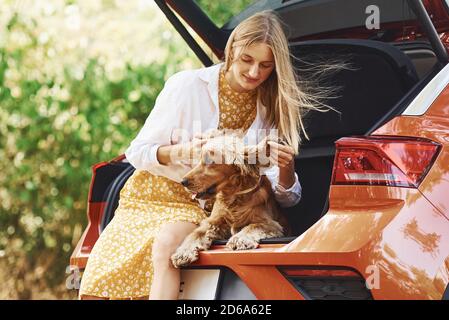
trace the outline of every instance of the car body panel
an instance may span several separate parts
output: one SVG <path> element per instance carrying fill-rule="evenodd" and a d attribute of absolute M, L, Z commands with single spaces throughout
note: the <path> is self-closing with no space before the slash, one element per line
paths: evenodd
<path fill-rule="evenodd" d="M 374 298 L 387 299 L 440 299 L 443 294 L 449 271 L 447 261 L 449 254 L 449 220 L 432 206 L 416 189 L 351 186 L 332 186 L 330 198 L 332 200 L 328 213 L 313 226 L 294 241 L 286 245 L 261 245 L 261 249 L 233 252 L 222 247 L 215 247 L 208 251 L 200 253 L 200 260 L 194 265 L 201 266 L 217 265 L 229 267 L 240 276 L 259 299 L 267 298 L 272 299 L 281 296 L 295 299 L 299 297 L 285 289 L 287 285 L 285 278 L 278 273 L 277 266 L 342 266 L 354 269 L 368 279 L 375 265 L 379 267 L 380 284 L 378 289 L 370 290 Z M 262 270 L 264 282 L 267 292 L 261 290 L 260 279 L 261 275 L 255 270 Z M 274 278 L 276 283 L 270 283 Z"/>

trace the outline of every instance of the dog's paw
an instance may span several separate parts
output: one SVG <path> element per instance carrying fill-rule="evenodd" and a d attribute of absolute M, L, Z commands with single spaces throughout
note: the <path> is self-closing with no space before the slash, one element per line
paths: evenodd
<path fill-rule="evenodd" d="M 198 260 L 199 251 L 197 249 L 193 249 L 191 250 L 178 250 L 171 256 L 171 260 L 174 267 L 177 268 L 187 265 L 197 260 Z"/>
<path fill-rule="evenodd" d="M 229 248 L 233 250 L 245 250 L 257 248 L 260 244 L 258 242 L 244 235 L 240 235 L 236 234 L 229 239 L 226 245 Z"/>

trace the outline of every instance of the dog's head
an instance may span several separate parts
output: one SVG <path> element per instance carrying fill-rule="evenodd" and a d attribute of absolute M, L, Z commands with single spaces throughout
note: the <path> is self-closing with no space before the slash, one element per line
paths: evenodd
<path fill-rule="evenodd" d="M 188 191 L 192 193 L 192 198 L 201 199 L 208 199 L 213 197 L 221 191 L 235 187 L 244 179 L 258 181 L 260 176 L 260 168 L 269 165 L 269 161 L 261 161 L 261 157 L 256 153 L 261 151 L 260 145 L 245 145 L 242 134 L 235 133 L 217 135 L 209 139 L 203 147 L 199 161 L 197 165 L 183 177 L 182 184 Z"/>

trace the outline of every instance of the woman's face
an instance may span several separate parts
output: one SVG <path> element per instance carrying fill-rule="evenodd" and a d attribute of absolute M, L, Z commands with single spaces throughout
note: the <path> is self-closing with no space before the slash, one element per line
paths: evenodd
<path fill-rule="evenodd" d="M 242 51 L 241 47 L 237 47 L 233 55 L 238 58 L 233 61 L 227 75 L 227 79 L 233 89 L 240 92 L 250 91 L 255 89 L 269 77 L 275 66 L 273 53 L 268 45 L 264 43 L 256 43 L 249 46 L 241 52 Z"/>

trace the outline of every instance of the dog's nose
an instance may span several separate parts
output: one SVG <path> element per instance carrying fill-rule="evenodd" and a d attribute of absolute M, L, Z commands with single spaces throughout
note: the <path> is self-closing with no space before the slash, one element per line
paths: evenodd
<path fill-rule="evenodd" d="M 188 179 L 184 178 L 181 182 L 181 184 L 185 187 L 186 187 L 190 184 L 189 183 Z"/>

